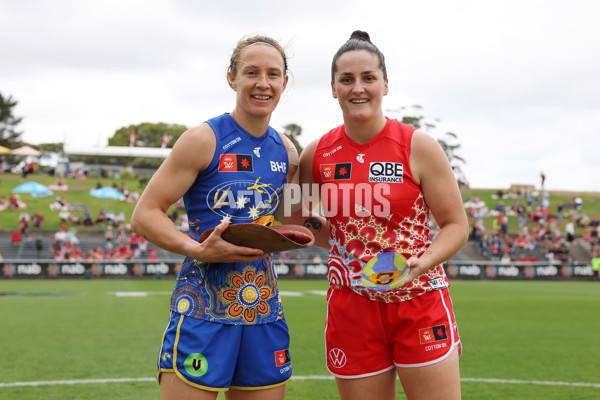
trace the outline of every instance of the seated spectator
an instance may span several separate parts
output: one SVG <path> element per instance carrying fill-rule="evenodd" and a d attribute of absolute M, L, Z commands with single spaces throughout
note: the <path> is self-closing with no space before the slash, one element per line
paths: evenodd
<path fill-rule="evenodd" d="M 481 241 L 482 232 L 480 228 L 479 222 L 475 220 L 472 224 L 472 228 L 470 236 L 470 240 L 477 241 L 477 242 Z"/>
<path fill-rule="evenodd" d="M 72 213 L 70 213 L 68 220 L 71 224 L 76 225 L 80 225 L 82 221 L 78 213 L 74 212 Z"/>
<path fill-rule="evenodd" d="M 129 237 L 128 245 L 133 252 L 135 258 L 139 257 L 139 238 L 140 238 L 136 233 L 132 231 Z"/>
<path fill-rule="evenodd" d="M 64 191 L 68 190 L 68 185 L 64 183 L 63 176 L 61 175 L 59 175 L 57 179 L 56 183 L 49 185 L 49 188 L 54 191 Z"/>
<path fill-rule="evenodd" d="M 106 248 L 108 249 L 112 249 L 113 247 L 113 241 L 115 236 L 112 225 L 108 225 L 105 232 Z"/>
<path fill-rule="evenodd" d="M 115 215 L 114 211 L 107 211 L 106 214 L 106 223 L 109 224 L 114 224 Z"/>
<path fill-rule="evenodd" d="M 44 217 L 41 213 L 35 212 L 33 212 L 32 217 L 32 223 L 34 227 L 38 228 L 42 228 L 44 223 Z"/>
<path fill-rule="evenodd" d="M 128 190 L 125 182 L 123 181 L 122 181 L 119 189 L 118 190 L 123 194 L 126 196 L 130 195 L 129 194 L 129 190 Z"/>
<path fill-rule="evenodd" d="M 114 217 L 113 221 L 115 224 L 119 224 L 119 225 L 125 222 L 125 213 L 122 211 L 121 211 Z"/>
<path fill-rule="evenodd" d="M 13 246 L 20 246 L 22 242 L 22 237 L 20 232 L 15 230 L 15 231 L 12 232 L 11 238 L 11 242 Z"/>
<path fill-rule="evenodd" d="M 27 175 L 31 174 L 34 172 L 36 165 L 34 162 L 29 162 L 24 165 L 22 171 L 22 177 L 26 179 Z"/>
<path fill-rule="evenodd" d="M 62 247 L 62 245 L 59 240 L 54 237 L 55 238 L 51 239 L 51 249 L 53 253 L 53 254 L 57 251 Z"/>
<path fill-rule="evenodd" d="M 30 215 L 26 212 L 24 211 L 20 213 L 18 218 L 20 222 L 24 220 L 28 222 L 30 221 Z"/>
<path fill-rule="evenodd" d="M 555 255 L 552 251 L 548 251 L 544 253 L 543 253 L 546 259 L 551 262 L 555 260 Z"/>
<path fill-rule="evenodd" d="M 179 230 L 183 232 L 188 232 L 189 230 L 189 226 L 187 214 L 186 215 L 185 213 L 181 215 L 180 220 Z"/>
<path fill-rule="evenodd" d="M 99 247 L 97 247 L 97 248 L 89 250 L 88 259 L 91 260 L 95 260 L 99 261 L 104 259 L 104 251 Z"/>
<path fill-rule="evenodd" d="M 74 261 L 80 261 L 84 260 L 83 250 L 81 248 L 77 247 L 73 247 L 69 253 L 69 260 Z"/>
<path fill-rule="evenodd" d="M 152 247 L 149 250 L 148 260 L 152 261 L 156 261 L 160 259 L 159 258 L 156 252 L 156 249 Z"/>
<path fill-rule="evenodd" d="M 95 222 L 97 223 L 97 224 L 106 222 L 106 213 L 105 211 L 101 209 L 99 212 Z"/>
<path fill-rule="evenodd" d="M 132 202 L 137 202 L 137 201 L 139 198 L 139 193 L 136 191 L 131 191 L 126 197 L 124 201 L 127 202 L 134 203 Z"/>
<path fill-rule="evenodd" d="M 67 206 L 63 206 L 63 207 L 59 213 L 59 215 L 58 215 L 61 221 L 61 222 L 66 223 L 69 221 L 70 213 L 68 210 Z"/>
<path fill-rule="evenodd" d="M 67 203 L 62 197 L 58 196 L 53 203 L 51 203 L 49 207 L 51 211 L 59 211 L 69 205 Z"/>
<path fill-rule="evenodd" d="M 112 256 L 112 259 L 117 260 L 126 260 L 130 258 L 128 250 L 125 245 L 121 245 L 117 247 L 116 248 Z"/>
<path fill-rule="evenodd" d="M 54 238 L 60 246 L 62 246 L 67 243 L 68 239 L 67 230 L 64 226 L 54 234 Z"/>
<path fill-rule="evenodd" d="M 0 211 L 2 211 L 7 209 L 10 207 L 10 203 L 6 200 L 5 196 L 1 196 L 0 199 Z"/>
<path fill-rule="evenodd" d="M 490 252 L 495 256 L 499 255 L 499 252 L 500 250 L 497 242 L 495 242 L 491 245 L 490 250 Z"/>
<path fill-rule="evenodd" d="M 149 246 L 147 239 L 146 239 L 142 236 L 138 236 L 138 241 L 139 245 L 138 249 L 140 253 L 141 256 L 145 256 L 148 252 L 148 244 Z"/>
<path fill-rule="evenodd" d="M 75 229 L 72 228 L 67 231 L 67 240 L 68 242 L 73 244 L 76 245 L 80 243 L 80 241 L 76 233 Z"/>
<path fill-rule="evenodd" d="M 93 226 L 94 224 L 93 219 L 92 221 L 92 216 L 89 210 L 86 210 L 83 215 L 82 220 L 82 222 L 84 226 Z"/>
<path fill-rule="evenodd" d="M 12 209 L 23 209 L 27 207 L 25 203 L 21 200 L 18 194 L 14 194 L 9 197 L 9 207 Z"/>
<path fill-rule="evenodd" d="M 496 206 L 494 209 L 495 210 L 502 214 L 505 213 L 506 209 L 506 207 L 502 201 L 500 201 Z"/>
<path fill-rule="evenodd" d="M 84 180 L 87 179 L 87 176 L 85 172 L 80 169 L 79 169 L 71 172 L 71 176 L 72 178 Z"/>
<path fill-rule="evenodd" d="M 566 225 L 565 224 L 565 229 L 566 237 L 568 242 L 572 242 L 574 239 L 575 230 L 574 225 L 572 221 L 568 221 Z"/>
<path fill-rule="evenodd" d="M 42 251 L 44 247 L 44 243 L 42 238 L 41 237 L 37 237 L 35 240 L 35 245 L 37 257 L 39 258 L 40 254 Z"/>
<path fill-rule="evenodd" d="M 19 230 L 22 235 L 26 234 L 27 233 L 27 229 L 29 224 L 28 219 L 21 219 L 19 222 Z"/>

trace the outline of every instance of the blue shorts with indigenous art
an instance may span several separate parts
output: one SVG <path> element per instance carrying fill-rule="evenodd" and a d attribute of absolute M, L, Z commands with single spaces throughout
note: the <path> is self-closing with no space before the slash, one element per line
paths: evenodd
<path fill-rule="evenodd" d="M 192 386 L 209 391 L 225 391 L 231 388 L 242 390 L 255 390 L 272 388 L 285 384 L 292 374 L 288 329 L 285 318 L 272 323 L 253 325 L 233 325 L 211 322 L 193 318 L 172 312 L 161 345 L 158 362 L 158 373 L 157 378 L 160 382 L 160 372 L 173 372 L 182 380 Z"/>

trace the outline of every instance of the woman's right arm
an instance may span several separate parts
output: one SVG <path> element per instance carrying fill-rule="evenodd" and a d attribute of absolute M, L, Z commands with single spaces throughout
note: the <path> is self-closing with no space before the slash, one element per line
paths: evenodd
<path fill-rule="evenodd" d="M 131 218 L 131 226 L 134 231 L 156 245 L 164 249 L 205 262 L 249 262 L 266 256 L 261 250 L 237 246 L 221 239 L 221 234 L 229 225 L 225 222 L 217 226 L 212 234 L 204 242 L 199 243 L 187 235 L 179 231 L 173 222 L 167 217 L 166 213 L 170 206 L 180 199 L 187 191 L 196 179 L 198 174 L 208 167 L 214 155 L 216 147 L 216 141 L 213 131 L 207 123 L 185 131 L 178 140 L 167 158 L 151 179 L 137 203 Z"/>

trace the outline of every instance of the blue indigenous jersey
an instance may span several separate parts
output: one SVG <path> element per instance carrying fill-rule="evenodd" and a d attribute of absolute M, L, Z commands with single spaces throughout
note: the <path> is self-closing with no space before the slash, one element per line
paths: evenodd
<path fill-rule="evenodd" d="M 188 218 L 191 237 L 197 240 L 204 231 L 214 227 L 223 221 L 228 221 L 232 224 L 250 222 L 268 224 L 273 222 L 286 181 L 288 159 L 286 147 L 280 135 L 271 127 L 260 137 L 256 137 L 245 130 L 227 113 L 207 121 L 216 135 L 216 148 L 214 156 L 207 169 L 200 173 L 183 198 Z M 283 318 L 282 306 L 276 283 L 277 277 L 270 257 L 250 263 L 206 263 L 187 257 L 182 264 L 171 300 L 171 310 L 190 317 L 227 324 L 244 325 L 267 323 Z"/>

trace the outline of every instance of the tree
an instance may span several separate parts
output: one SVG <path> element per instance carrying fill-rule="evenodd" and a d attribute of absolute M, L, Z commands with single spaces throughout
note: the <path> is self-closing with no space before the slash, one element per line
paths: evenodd
<path fill-rule="evenodd" d="M 437 141 L 445 153 L 459 184 L 466 184 L 466 178 L 461 168 L 461 164 L 466 164 L 465 159 L 458 154 L 461 144 L 457 142 L 459 137 L 453 132 L 446 132 L 442 138 L 437 139 Z M 435 129 L 436 125 L 426 121 L 421 111 L 423 106 L 417 105 L 410 106 L 414 109 L 411 113 L 405 115 L 407 107 L 400 107 L 400 109 L 392 110 L 387 110 L 388 112 L 404 114 L 401 119 L 396 119 L 405 124 L 413 126 L 418 129 L 422 129 L 429 133 Z M 435 119 L 436 123 L 440 123 L 440 119 Z M 413 113 L 418 115 L 409 115 Z"/>
<path fill-rule="evenodd" d="M 299 125 L 292 123 L 287 125 L 283 126 L 284 131 L 283 132 L 297 148 L 299 154 L 302 152 L 303 148 L 298 141 L 298 137 L 302 135 L 302 129 Z"/>
<path fill-rule="evenodd" d="M 169 124 L 161 122 L 157 123 L 151 123 L 145 122 L 135 125 L 131 125 L 118 129 L 112 137 L 108 141 L 110 146 L 129 146 L 131 131 L 135 132 L 135 145 L 143 147 L 161 147 L 165 132 L 168 136 L 169 140 L 169 147 L 172 147 L 172 145 L 187 128 L 185 125 Z"/>
<path fill-rule="evenodd" d="M 7 147 L 12 147 L 16 142 L 20 143 L 22 132 L 17 130 L 16 128 L 22 120 L 22 117 L 16 117 L 13 113 L 13 108 L 19 103 L 11 97 L 13 96 L 4 97 L 0 92 L 0 145 Z"/>
<path fill-rule="evenodd" d="M 46 154 L 47 153 L 54 153 L 60 156 L 64 156 L 63 143 L 58 142 L 60 143 L 43 143 L 36 145 L 38 149 Z"/>
<path fill-rule="evenodd" d="M 135 125 L 131 125 L 118 129 L 112 137 L 108 141 L 110 146 L 130 146 L 131 131 L 135 133 L 135 146 L 148 147 L 162 147 L 164 136 L 167 135 L 168 141 L 167 147 L 172 147 L 181 134 L 187 130 L 187 126 L 176 124 L 170 124 L 161 122 L 157 123 L 151 123 L 146 122 Z M 154 158 L 147 158 L 139 157 L 132 160 L 126 160 L 128 164 L 134 167 L 140 167 L 157 168 L 161 164 L 163 160 Z M 119 161 L 116 157 L 113 161 Z"/>
<path fill-rule="evenodd" d="M 457 135 L 451 132 L 446 132 L 442 138 L 437 139 L 437 141 L 440 145 L 444 151 L 448 159 L 457 179 L 460 183 L 466 183 L 466 179 L 459 164 L 467 164 L 463 157 L 459 156 L 457 153 L 461 146 L 460 144 L 455 142 L 458 138 Z"/>

